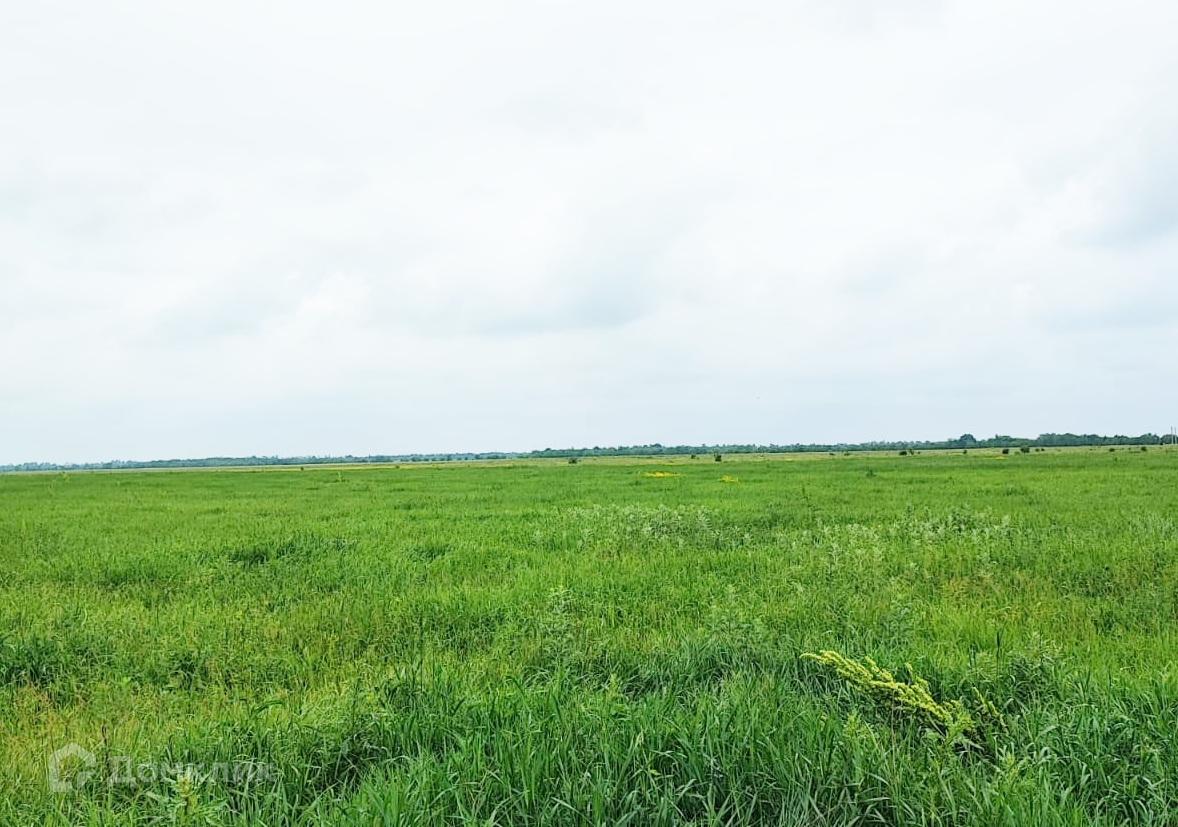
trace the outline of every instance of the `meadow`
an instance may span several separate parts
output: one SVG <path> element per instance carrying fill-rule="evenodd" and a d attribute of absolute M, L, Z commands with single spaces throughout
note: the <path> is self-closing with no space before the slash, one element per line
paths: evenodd
<path fill-rule="evenodd" d="M 1178 808 L 1178 451 L 1147 449 L 744 457 L 711 457 L 348 467 L 0 475 L 0 825 L 475 825 L 1176 824 Z"/>

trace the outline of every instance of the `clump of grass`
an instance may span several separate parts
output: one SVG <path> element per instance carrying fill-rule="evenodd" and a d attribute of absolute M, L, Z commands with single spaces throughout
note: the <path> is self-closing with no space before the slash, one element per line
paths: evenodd
<path fill-rule="evenodd" d="M 0 685 L 24 683 L 41 688 L 48 687 L 70 668 L 70 660 L 60 640 L 42 635 L 31 635 L 10 640 L 0 640 Z"/>
<path fill-rule="evenodd" d="M 928 681 L 916 675 L 910 664 L 906 664 L 909 682 L 900 681 L 867 656 L 861 663 L 834 651 L 826 650 L 818 653 L 805 653 L 800 656 L 836 672 L 851 688 L 870 699 L 877 708 L 899 719 L 914 721 L 942 738 L 944 743 L 967 748 L 982 748 L 995 733 L 1007 731 L 1005 721 L 995 705 L 974 689 L 974 710 L 970 710 L 958 699 L 939 702 L 933 697 Z"/>
<path fill-rule="evenodd" d="M 299 550 L 300 544 L 294 537 L 282 540 L 256 543 L 245 545 L 231 550 L 228 554 L 230 561 L 249 566 L 271 562 L 279 558 L 293 555 Z"/>
<path fill-rule="evenodd" d="M 324 538 L 311 533 L 304 532 L 280 539 L 248 543 L 231 549 L 228 553 L 229 561 L 247 566 L 252 566 L 272 562 L 281 558 L 292 558 L 302 560 L 307 560 L 331 551 L 343 551 L 353 544 L 343 538 Z"/>
<path fill-rule="evenodd" d="M 432 541 L 420 543 L 412 547 L 409 551 L 409 555 L 411 558 L 421 562 L 429 562 L 453 551 L 453 547 L 448 542 Z"/>

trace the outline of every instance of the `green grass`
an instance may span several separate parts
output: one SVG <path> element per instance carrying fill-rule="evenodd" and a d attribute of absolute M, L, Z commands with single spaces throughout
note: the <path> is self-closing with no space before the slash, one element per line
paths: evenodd
<path fill-rule="evenodd" d="M 594 460 L 433 466 L 0 475 L 0 824 L 394 825 L 399 824 L 1174 824 L 1178 815 L 1178 452 L 1101 449 L 1002 455 L 992 452 L 726 460 Z M 67 794 L 49 791 L 48 757 L 71 741 L 95 754 L 94 778 Z M 122 784 L 130 761 L 162 776 Z"/>

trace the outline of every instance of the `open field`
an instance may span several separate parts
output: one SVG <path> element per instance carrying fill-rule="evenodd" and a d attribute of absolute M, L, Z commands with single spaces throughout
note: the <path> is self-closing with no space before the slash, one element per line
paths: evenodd
<path fill-rule="evenodd" d="M 778 458 L 501 462 L 472 465 L 0 475 L 0 824 L 363 824 L 1178 824 L 1178 452 L 1154 449 Z M 86 750 L 58 762 L 62 793 L 49 790 L 48 756 L 71 742 Z"/>

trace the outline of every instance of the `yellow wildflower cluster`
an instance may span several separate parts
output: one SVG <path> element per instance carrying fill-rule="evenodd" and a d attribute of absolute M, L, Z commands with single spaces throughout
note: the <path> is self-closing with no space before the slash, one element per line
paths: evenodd
<path fill-rule="evenodd" d="M 657 478 L 674 477 L 681 476 L 676 472 L 656 471 L 654 472 L 643 472 L 643 476 L 648 477 Z"/>
<path fill-rule="evenodd" d="M 927 681 L 914 675 L 911 665 L 906 664 L 910 679 L 908 683 L 896 680 L 891 673 L 880 667 L 869 657 L 862 663 L 830 650 L 817 653 L 805 653 L 800 656 L 832 669 L 852 687 L 868 697 L 878 706 L 892 713 L 915 719 L 925 726 L 941 734 L 949 744 L 963 739 L 966 744 L 977 746 L 983 742 L 983 728 L 990 728 L 1005 731 L 1005 722 L 996 707 L 974 690 L 978 717 L 971 714 L 959 699 L 939 703 L 933 698 Z"/>

